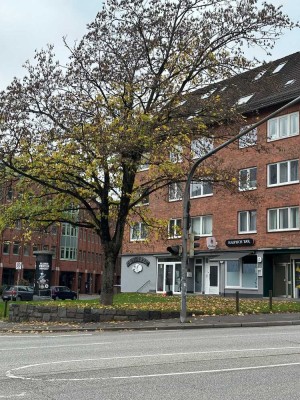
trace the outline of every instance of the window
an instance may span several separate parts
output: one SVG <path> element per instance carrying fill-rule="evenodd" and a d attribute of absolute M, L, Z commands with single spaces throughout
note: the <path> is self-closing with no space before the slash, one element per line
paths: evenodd
<path fill-rule="evenodd" d="M 250 131 L 240 138 L 239 139 L 239 148 L 244 148 L 256 145 L 257 143 L 257 128 L 254 128 L 254 129 Z M 250 127 L 251 126 L 245 126 L 241 131 L 241 132 L 244 131 Z"/>
<path fill-rule="evenodd" d="M 19 255 L 20 247 L 20 242 L 13 242 L 13 255 Z"/>
<path fill-rule="evenodd" d="M 213 149 L 213 139 L 211 138 L 203 137 L 191 141 L 191 150 L 193 159 L 195 159 L 199 158 L 203 156 Z"/>
<path fill-rule="evenodd" d="M 75 261 L 77 260 L 78 236 L 78 227 L 76 227 L 68 223 L 63 223 L 62 226 L 62 233 L 60 243 L 60 258 L 64 260 L 68 260 Z"/>
<path fill-rule="evenodd" d="M 243 258 L 239 260 L 230 260 L 226 262 L 226 287 L 257 289 L 257 260 L 256 256 L 249 256 Z"/>
<path fill-rule="evenodd" d="M 295 230 L 299 230 L 299 207 L 283 207 L 285 208 L 268 209 L 268 231 L 270 232 L 274 231 Z"/>
<path fill-rule="evenodd" d="M 254 80 L 258 80 L 265 74 L 266 70 L 264 70 L 260 71 L 255 77 Z"/>
<path fill-rule="evenodd" d="M 288 80 L 285 84 L 285 86 L 291 85 L 295 83 L 295 79 L 291 79 L 293 80 Z"/>
<path fill-rule="evenodd" d="M 198 197 L 209 196 L 213 194 L 212 183 L 210 182 L 197 182 L 193 181 L 190 186 L 190 197 L 193 198 Z"/>
<path fill-rule="evenodd" d="M 243 169 L 239 171 L 239 190 L 242 191 L 248 190 L 252 190 L 257 188 L 257 167 L 253 167 L 251 168 Z"/>
<path fill-rule="evenodd" d="M 29 256 L 30 254 L 30 244 L 26 243 L 25 245 L 24 243 L 23 250 L 23 255 L 25 256 Z"/>
<path fill-rule="evenodd" d="M 173 163 L 182 162 L 182 146 L 177 145 L 176 144 L 171 152 L 170 150 L 169 158 L 170 156 L 170 161 Z"/>
<path fill-rule="evenodd" d="M 3 254 L 9 254 L 10 252 L 10 242 L 4 242 L 3 245 Z"/>
<path fill-rule="evenodd" d="M 50 231 L 51 235 L 57 235 L 57 225 L 53 224 L 52 226 L 51 224 Z"/>
<path fill-rule="evenodd" d="M 254 94 L 250 94 L 252 95 L 248 95 L 240 98 L 236 103 L 236 105 L 241 105 L 246 103 L 252 98 Z"/>
<path fill-rule="evenodd" d="M 271 141 L 297 135 L 299 134 L 299 112 L 293 113 L 274 118 L 269 120 L 267 126 L 267 135 L 268 141 Z"/>
<path fill-rule="evenodd" d="M 273 70 L 272 74 L 273 73 L 274 74 L 278 72 L 285 66 L 286 62 L 284 62 L 280 64 Z"/>
<path fill-rule="evenodd" d="M 182 220 L 180 219 L 170 219 L 168 229 L 168 237 L 171 238 L 176 238 L 181 237 L 181 230 Z"/>
<path fill-rule="evenodd" d="M 251 210 L 253 211 L 242 211 L 238 213 L 238 227 L 239 233 L 247 233 L 256 232 L 256 210 Z"/>
<path fill-rule="evenodd" d="M 142 155 L 141 160 L 140 167 L 139 165 L 138 171 L 142 171 L 150 169 L 149 168 L 149 166 L 150 162 L 149 164 L 150 154 L 148 153 L 144 153 L 146 154 Z"/>
<path fill-rule="evenodd" d="M 181 183 L 173 183 L 169 185 L 169 201 L 174 201 L 183 199 L 182 198 L 182 187 Z"/>
<path fill-rule="evenodd" d="M 272 186 L 288 184 L 299 182 L 299 176 L 298 169 L 299 165 L 298 160 L 289 160 L 291 161 L 286 161 L 268 165 L 268 186 Z"/>
<path fill-rule="evenodd" d="M 51 246 L 51 251 L 53 255 L 52 256 L 53 259 L 57 258 L 56 257 L 56 246 Z"/>
<path fill-rule="evenodd" d="M 202 236 L 211 236 L 212 234 L 212 216 L 210 215 L 205 215 L 207 216 L 193 217 L 191 220 L 191 227 L 192 233 Z"/>
<path fill-rule="evenodd" d="M 133 241 L 141 241 L 146 239 L 147 237 L 147 230 L 148 232 L 147 225 L 143 222 L 136 222 L 130 229 L 130 240 Z"/>

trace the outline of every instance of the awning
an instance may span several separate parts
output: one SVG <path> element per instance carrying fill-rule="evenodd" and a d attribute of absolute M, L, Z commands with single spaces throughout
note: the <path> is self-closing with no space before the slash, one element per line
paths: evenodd
<path fill-rule="evenodd" d="M 223 253 L 219 255 L 213 257 L 213 261 L 221 261 L 234 260 L 238 260 L 250 254 L 253 254 L 253 252 L 226 252 L 228 253 Z"/>

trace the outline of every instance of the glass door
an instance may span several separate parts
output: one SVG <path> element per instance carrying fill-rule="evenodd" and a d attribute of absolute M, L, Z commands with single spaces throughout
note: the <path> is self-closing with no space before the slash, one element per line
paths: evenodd
<path fill-rule="evenodd" d="M 181 293 L 181 263 L 159 263 L 157 269 L 157 292 L 168 292 Z"/>
<path fill-rule="evenodd" d="M 202 285 L 202 265 L 196 264 L 195 267 L 195 275 L 194 273 L 195 279 L 195 287 L 194 291 L 197 293 L 203 292 Z"/>
<path fill-rule="evenodd" d="M 218 265 L 210 265 L 209 274 L 209 294 L 219 294 L 219 278 L 218 269 L 219 269 Z"/>

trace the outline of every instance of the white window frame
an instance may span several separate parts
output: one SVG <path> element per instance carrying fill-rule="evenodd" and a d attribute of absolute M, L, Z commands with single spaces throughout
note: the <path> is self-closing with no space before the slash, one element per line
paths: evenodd
<path fill-rule="evenodd" d="M 243 286 L 243 267 L 244 265 L 240 258 L 239 260 L 231 260 L 231 262 L 233 262 L 237 263 L 238 268 L 239 282 L 237 285 L 229 285 L 228 282 L 228 261 L 226 261 L 225 276 L 225 288 L 228 289 L 238 288 L 243 289 L 253 290 L 257 290 L 258 288 L 258 269 L 256 265 L 256 286 L 251 287 Z"/>
<path fill-rule="evenodd" d="M 202 237 L 212 236 L 213 226 L 213 224 L 212 215 L 202 215 L 204 216 L 192 217 L 191 220 L 191 232 Z M 210 228 L 210 230 L 206 232 L 204 231 L 205 221 L 207 220 L 210 219 L 211 230 Z M 197 230 L 194 229 L 194 221 L 197 221 L 195 220 L 199 220 L 199 229 Z"/>
<path fill-rule="evenodd" d="M 257 223 L 257 214 L 256 210 L 251 210 L 247 211 L 242 211 L 238 212 L 238 232 L 239 234 L 252 233 L 256 233 L 257 231 L 256 225 Z M 246 230 L 242 230 L 241 227 L 242 226 L 241 221 L 242 216 L 245 216 L 246 220 Z M 254 220 L 255 224 L 255 229 L 250 229 L 251 226 Z"/>
<path fill-rule="evenodd" d="M 182 200 L 182 194 L 183 196 L 182 190 L 182 186 L 180 182 L 174 182 L 170 184 L 169 185 L 169 202 L 177 201 Z"/>
<path fill-rule="evenodd" d="M 214 148 L 214 145 L 213 138 L 203 137 L 195 139 L 194 138 L 191 142 L 191 150 L 192 158 L 194 159 L 198 159 L 206 154 Z"/>
<path fill-rule="evenodd" d="M 192 181 L 190 185 L 190 198 L 195 198 L 211 196 L 213 195 L 213 190 L 212 183 L 208 181 L 202 182 L 204 181 Z M 196 191 L 200 193 L 201 194 L 193 195 L 193 188 L 196 188 Z M 204 192 L 208 189 L 211 189 L 211 192 L 207 193 Z"/>
<path fill-rule="evenodd" d="M 143 154 L 141 158 L 141 162 L 138 168 L 138 170 L 139 172 L 149 170 L 150 163 L 149 159 L 150 161 L 150 154 L 148 153 L 144 153 L 146 154 Z"/>
<path fill-rule="evenodd" d="M 268 232 L 292 231 L 299 230 L 299 206 L 294 206 L 296 207 L 285 207 L 268 209 Z M 287 227 L 285 228 L 280 228 L 281 222 L 283 215 L 284 211 L 286 213 L 287 211 Z M 277 226 L 271 228 L 271 214 L 275 216 L 275 220 L 273 224 Z M 296 223 L 295 225 L 297 226 L 293 226 L 293 218 L 297 217 Z M 297 214 L 294 216 L 292 215 L 293 211 Z"/>
<path fill-rule="evenodd" d="M 267 123 L 267 140 L 268 142 L 282 139 L 299 135 L 299 112 L 294 112 L 270 119 Z M 283 130 L 283 122 L 286 121 L 286 125 L 285 127 L 287 131 Z"/>
<path fill-rule="evenodd" d="M 130 228 L 130 241 L 142 241 L 146 240 L 148 236 L 147 227 L 146 223 L 144 222 L 135 222 Z"/>
<path fill-rule="evenodd" d="M 287 185 L 297 183 L 299 183 L 299 160 L 298 159 L 294 159 L 294 160 L 283 161 L 276 163 L 269 164 L 267 170 L 267 182 L 268 182 L 267 186 L 270 187 Z M 291 169 L 293 161 L 298 163 L 297 168 L 297 177 L 298 179 L 294 180 L 292 180 L 291 175 Z M 285 163 L 287 166 L 287 180 L 285 181 L 280 182 L 281 175 L 280 172 L 281 168 Z M 271 183 L 271 168 L 276 166 L 276 183 Z"/>
<path fill-rule="evenodd" d="M 258 130 L 257 127 L 247 133 L 243 136 L 239 138 L 239 140 L 238 144 L 240 149 L 243 148 L 245 148 L 257 145 L 257 134 Z M 246 126 L 241 129 L 240 133 L 251 127 L 251 125 L 247 126 Z"/>
<path fill-rule="evenodd" d="M 239 170 L 239 191 L 245 191 L 257 189 L 257 167 L 249 167 L 251 168 L 246 168 Z M 250 183 L 254 181 L 250 179 L 251 177 L 251 172 L 252 170 L 256 170 L 256 182 L 255 186 L 254 186 Z M 243 171 L 246 171 L 247 175 L 246 182 L 244 187 L 241 186 L 242 182 L 241 177 Z"/>
<path fill-rule="evenodd" d="M 171 151 L 169 153 L 169 158 L 172 163 L 177 163 L 182 162 L 183 158 L 182 157 L 183 150 L 182 146 L 178 145 L 175 145 Z"/>
<path fill-rule="evenodd" d="M 169 220 L 168 227 L 168 238 L 171 239 L 179 238 L 183 235 L 181 234 L 182 224 L 182 219 L 180 218 L 173 218 Z"/>

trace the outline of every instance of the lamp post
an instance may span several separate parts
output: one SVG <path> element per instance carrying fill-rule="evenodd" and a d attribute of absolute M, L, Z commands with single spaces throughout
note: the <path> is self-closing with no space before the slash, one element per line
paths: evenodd
<path fill-rule="evenodd" d="M 251 131 L 277 115 L 284 110 L 300 101 L 300 95 L 293 100 L 270 114 L 250 127 L 229 139 L 206 154 L 198 159 L 193 165 L 187 176 L 185 188 L 183 195 L 183 216 L 182 239 L 181 275 L 181 303 L 180 322 L 186 322 L 187 310 L 186 304 L 187 290 L 187 274 L 188 258 L 187 247 L 190 216 L 190 186 L 197 167 L 204 161 L 221 150 Z"/>

